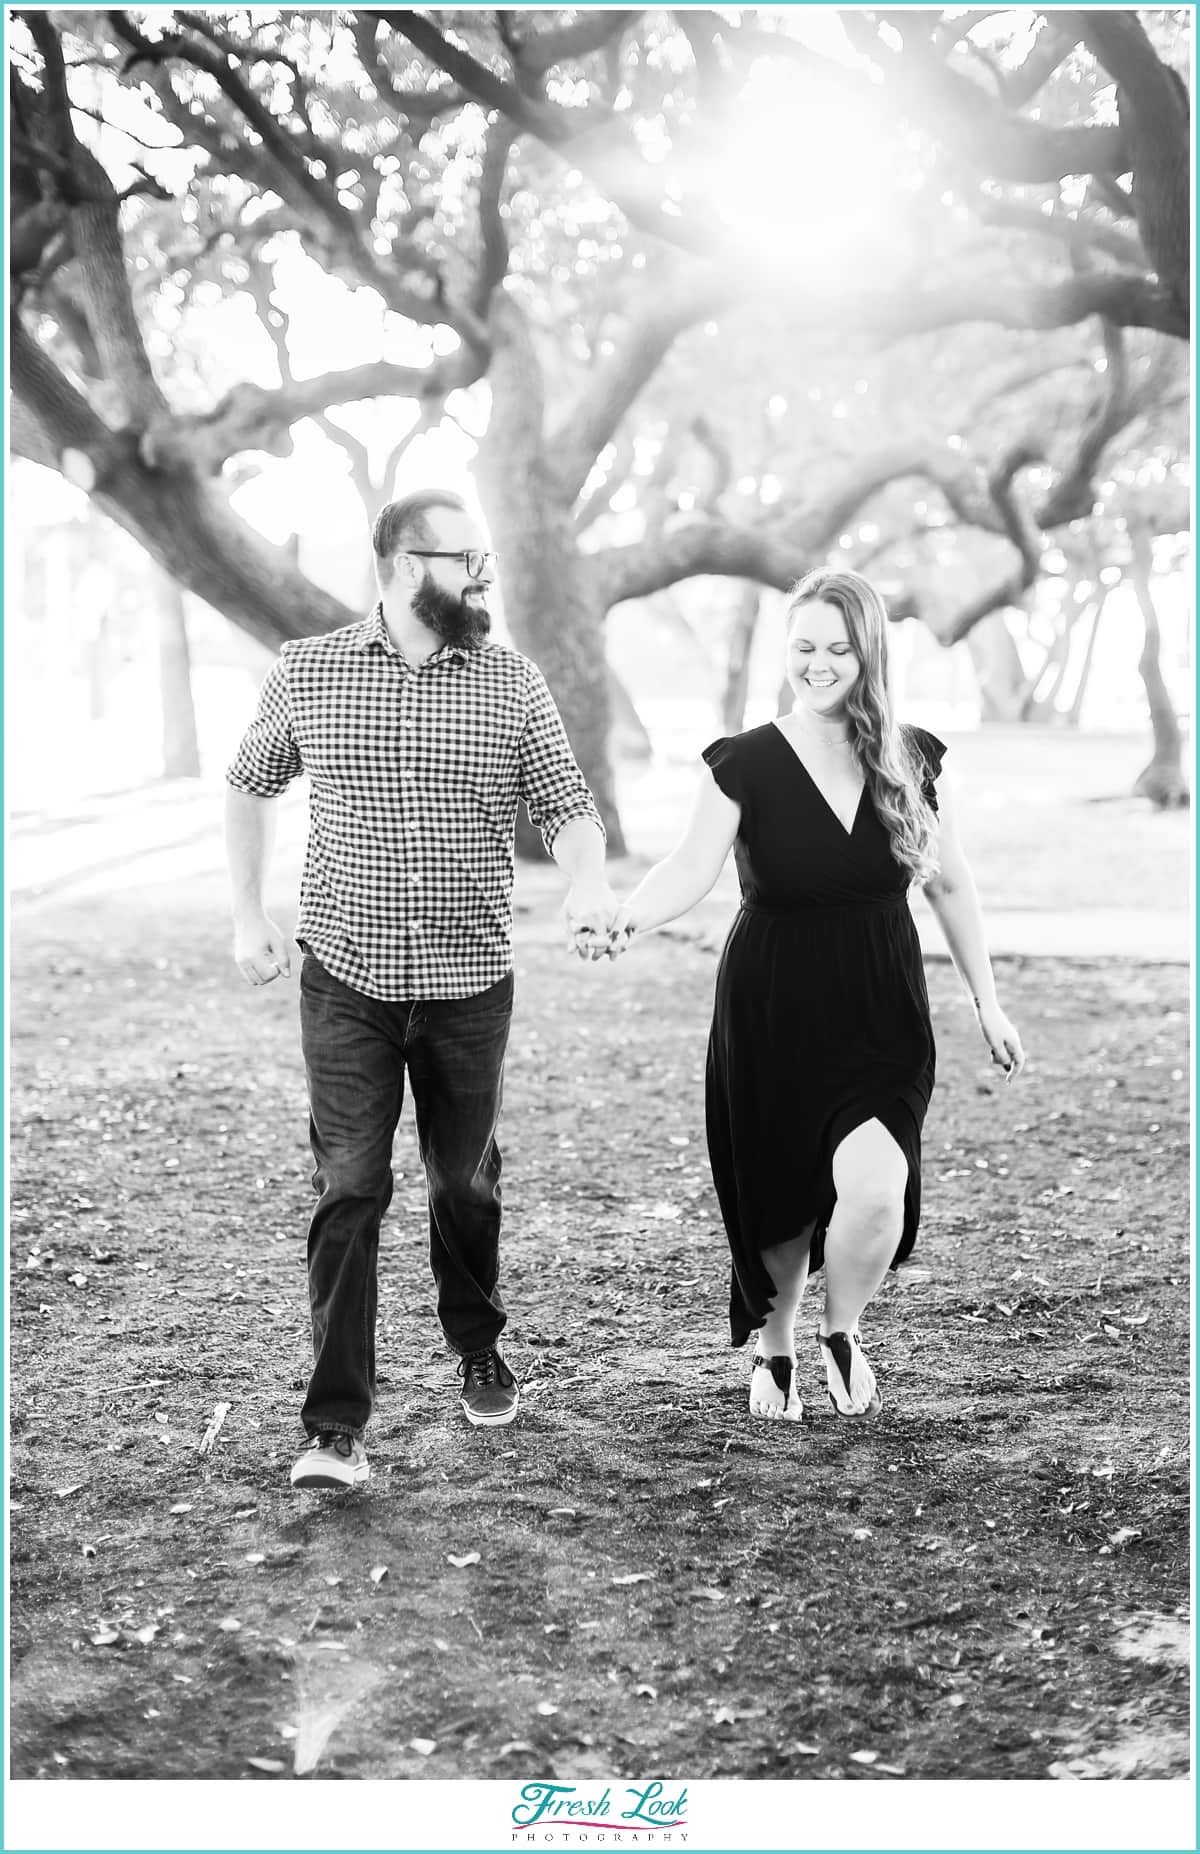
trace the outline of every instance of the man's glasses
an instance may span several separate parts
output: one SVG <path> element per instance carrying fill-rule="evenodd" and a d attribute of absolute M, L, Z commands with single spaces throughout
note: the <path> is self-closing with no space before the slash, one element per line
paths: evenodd
<path fill-rule="evenodd" d="M 495 568 L 498 563 L 497 553 L 471 549 L 459 550 L 424 550 L 407 548 L 404 552 L 415 557 L 454 560 L 463 564 L 468 576 L 473 579 L 480 579 L 485 571 Z"/>

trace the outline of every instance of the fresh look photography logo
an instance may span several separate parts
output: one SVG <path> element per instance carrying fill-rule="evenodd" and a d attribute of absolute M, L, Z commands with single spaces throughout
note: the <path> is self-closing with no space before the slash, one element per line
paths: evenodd
<path fill-rule="evenodd" d="M 659 1780 L 644 1785 L 606 1786 L 590 1791 L 571 1784 L 532 1782 L 523 1786 L 511 1811 L 512 1841 L 518 1843 L 589 1845 L 594 1844 L 686 1844 L 687 1789 L 682 1785 L 673 1791 Z"/>

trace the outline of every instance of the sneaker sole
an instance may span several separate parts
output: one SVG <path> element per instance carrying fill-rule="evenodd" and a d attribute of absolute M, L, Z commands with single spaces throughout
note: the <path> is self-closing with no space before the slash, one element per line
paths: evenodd
<path fill-rule="evenodd" d="M 328 1474 L 317 1473 L 291 1476 L 291 1484 L 295 1489 L 309 1489 L 346 1490 L 365 1483 L 369 1477 L 369 1463 L 348 1479 L 338 1478 Z"/>
<path fill-rule="evenodd" d="M 463 1401 L 462 1407 L 468 1421 L 474 1426 L 504 1426 L 513 1421 L 518 1412 L 518 1405 L 514 1404 L 510 1410 L 493 1415 L 481 1415 L 472 1411 Z"/>

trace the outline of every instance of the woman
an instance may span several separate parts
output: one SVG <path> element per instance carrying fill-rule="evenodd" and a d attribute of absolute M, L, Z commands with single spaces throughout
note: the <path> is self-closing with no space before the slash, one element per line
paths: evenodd
<path fill-rule="evenodd" d="M 1010 1080 L 1025 1063 L 1018 1031 L 998 1005 L 977 893 L 960 844 L 950 794 L 939 774 L 946 747 L 934 735 L 894 720 L 886 682 L 886 608 L 870 582 L 849 571 L 815 571 L 794 587 L 787 613 L 787 677 L 796 701 L 790 716 L 711 744 L 690 824 L 676 849 L 646 875 L 617 917 L 614 956 L 634 937 L 684 913 L 711 889 L 733 845 L 743 898 L 719 965 L 706 1075 L 706 1119 L 713 1176 L 732 1255 L 730 1318 L 734 1346 L 760 1329 L 750 1384 L 750 1412 L 767 1420 L 800 1421 L 803 1406 L 796 1388 L 795 1324 L 810 1271 L 826 1268 L 825 1308 L 817 1336 L 834 1411 L 855 1419 L 876 1413 L 883 1402 L 859 1336 L 859 1320 L 887 1273 L 912 1251 L 920 1216 L 920 1135 L 934 1080 L 934 1043 L 919 942 L 906 897 L 913 882 L 922 885 L 974 1005 L 984 1040 Z"/>

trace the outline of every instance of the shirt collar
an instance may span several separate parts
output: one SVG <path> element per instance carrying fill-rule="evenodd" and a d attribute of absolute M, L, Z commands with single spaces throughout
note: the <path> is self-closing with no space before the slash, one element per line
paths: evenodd
<path fill-rule="evenodd" d="M 382 606 L 379 601 L 362 625 L 358 649 L 364 652 L 371 648 L 381 649 L 387 654 L 408 663 L 402 652 L 393 643 L 384 620 Z M 471 653 L 459 645 L 451 644 L 442 646 L 427 659 L 427 663 L 450 661 L 458 665 L 465 663 Z"/>

